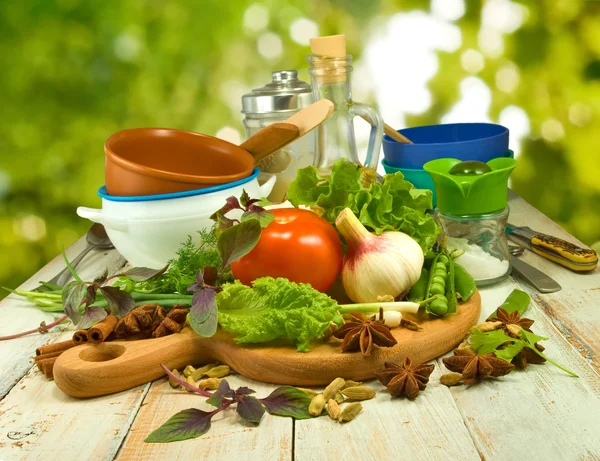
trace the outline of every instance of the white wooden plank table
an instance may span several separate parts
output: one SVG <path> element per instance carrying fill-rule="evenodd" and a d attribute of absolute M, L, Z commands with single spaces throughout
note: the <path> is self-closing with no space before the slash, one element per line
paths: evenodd
<path fill-rule="evenodd" d="M 367 383 L 378 391 L 377 398 L 364 403 L 364 410 L 353 422 L 343 425 L 335 424 L 328 417 L 299 421 L 265 415 L 259 427 L 243 425 L 233 410 L 214 418 L 211 432 L 198 439 L 170 444 L 144 444 L 144 438 L 177 411 L 191 407 L 206 409 L 201 397 L 171 389 L 165 379 L 109 396 L 79 401 L 64 395 L 33 366 L 32 358 L 35 348 L 44 343 L 68 338 L 73 332 L 58 328 L 45 335 L 34 335 L 0 344 L 0 460 L 160 460 L 164 459 L 273 460 L 435 460 L 459 459 L 466 460 L 579 460 L 600 459 L 600 270 L 583 275 L 570 272 L 527 251 L 523 259 L 556 279 L 563 288 L 560 292 L 542 295 L 523 282 L 511 278 L 500 284 L 482 290 L 482 320 L 498 306 L 515 287 L 528 291 L 533 301 L 526 316 L 535 320 L 534 332 L 550 339 L 544 343 L 549 356 L 576 372 L 581 378 L 573 379 L 549 364 L 517 370 L 502 378 L 483 382 L 476 386 L 447 388 L 439 383 L 439 376 L 447 371 L 439 357 L 427 388 L 415 401 L 392 399 L 377 381 Z M 41 321 L 52 322 L 53 316 L 42 312 L 11 295 L 0 304 L 0 335 L 33 328 Z M 577 242 L 573 237 L 517 196 L 510 194 L 511 222 Z M 90 279 L 108 269 L 114 272 L 125 263 L 115 250 L 91 253 L 80 266 L 83 278 Z M 21 287 L 30 290 L 41 280 L 47 280 L 63 268 L 62 257 L 57 257 Z M 235 375 L 228 378 L 233 386 L 246 385 L 256 390 L 259 397 L 266 396 L 275 386 L 263 384 Z M 82 238 L 67 251 L 71 258 L 85 245 Z"/>

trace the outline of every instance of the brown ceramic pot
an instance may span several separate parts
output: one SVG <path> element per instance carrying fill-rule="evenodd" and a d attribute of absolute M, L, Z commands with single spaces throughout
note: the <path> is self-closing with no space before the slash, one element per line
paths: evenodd
<path fill-rule="evenodd" d="M 119 131 L 108 138 L 104 147 L 106 155 L 105 170 L 106 189 L 109 194 L 117 196 L 130 196 L 151 195 L 178 192 L 209 187 L 242 179 L 250 175 L 254 167 L 254 160 L 251 154 L 242 148 L 218 138 L 187 131 L 157 128 L 137 128 Z"/>

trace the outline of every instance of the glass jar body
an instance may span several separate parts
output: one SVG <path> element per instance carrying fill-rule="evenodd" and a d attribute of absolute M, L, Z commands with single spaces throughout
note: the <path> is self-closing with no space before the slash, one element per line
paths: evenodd
<path fill-rule="evenodd" d="M 486 286 L 506 279 L 510 274 L 511 270 L 509 246 L 505 233 L 510 208 L 506 208 L 498 212 L 488 214 L 465 216 L 460 216 L 444 213 L 436 209 L 436 219 L 440 223 L 448 251 L 465 252 L 455 260 L 470 273 L 478 286 Z"/>

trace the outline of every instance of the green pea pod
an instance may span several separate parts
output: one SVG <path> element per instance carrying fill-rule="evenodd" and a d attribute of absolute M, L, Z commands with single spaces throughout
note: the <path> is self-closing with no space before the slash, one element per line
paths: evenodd
<path fill-rule="evenodd" d="M 530 303 L 530 298 L 528 294 L 520 290 L 515 289 L 511 293 L 500 307 L 510 313 L 517 311 L 522 315 L 524 314 L 528 307 Z M 497 316 L 495 312 L 488 318 L 493 318 Z"/>
<path fill-rule="evenodd" d="M 450 256 L 448 263 L 448 280 L 447 287 L 446 296 L 448 300 L 448 309 L 446 314 L 451 314 L 456 312 L 457 306 L 457 300 L 455 284 L 455 264 L 454 260 Z"/>
<path fill-rule="evenodd" d="M 475 292 L 477 288 L 474 280 L 472 276 L 459 264 L 455 262 L 454 265 L 454 281 L 456 290 L 459 294 L 463 302 L 467 301 Z"/>
<path fill-rule="evenodd" d="M 420 277 L 415 285 L 411 288 L 409 292 L 408 299 L 413 302 L 419 302 L 426 299 L 427 289 L 429 277 L 429 272 L 424 266 L 421 271 Z"/>
<path fill-rule="evenodd" d="M 424 299 L 426 299 L 430 297 L 431 296 L 430 292 L 433 281 L 433 278 L 435 274 L 435 270 L 436 264 L 441 253 L 440 253 L 435 256 L 430 266 L 431 270 L 430 269 L 426 287 L 426 291 Z"/>

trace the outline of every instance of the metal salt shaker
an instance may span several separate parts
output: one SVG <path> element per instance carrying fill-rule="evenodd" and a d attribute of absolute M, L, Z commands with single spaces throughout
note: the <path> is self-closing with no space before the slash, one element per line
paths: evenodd
<path fill-rule="evenodd" d="M 272 72 L 272 81 L 263 87 L 255 89 L 242 96 L 242 112 L 244 116 L 243 123 L 247 138 L 268 125 L 278 122 L 283 122 L 295 113 L 313 102 L 312 88 L 310 84 L 298 79 L 298 73 L 295 69 Z M 260 162 L 256 166 L 262 171 L 258 181 L 265 180 L 272 173 L 278 178 L 268 199 L 274 202 L 284 201 L 289 185 L 295 178 L 297 170 L 313 164 L 315 153 L 315 133 L 311 132 Z"/>

